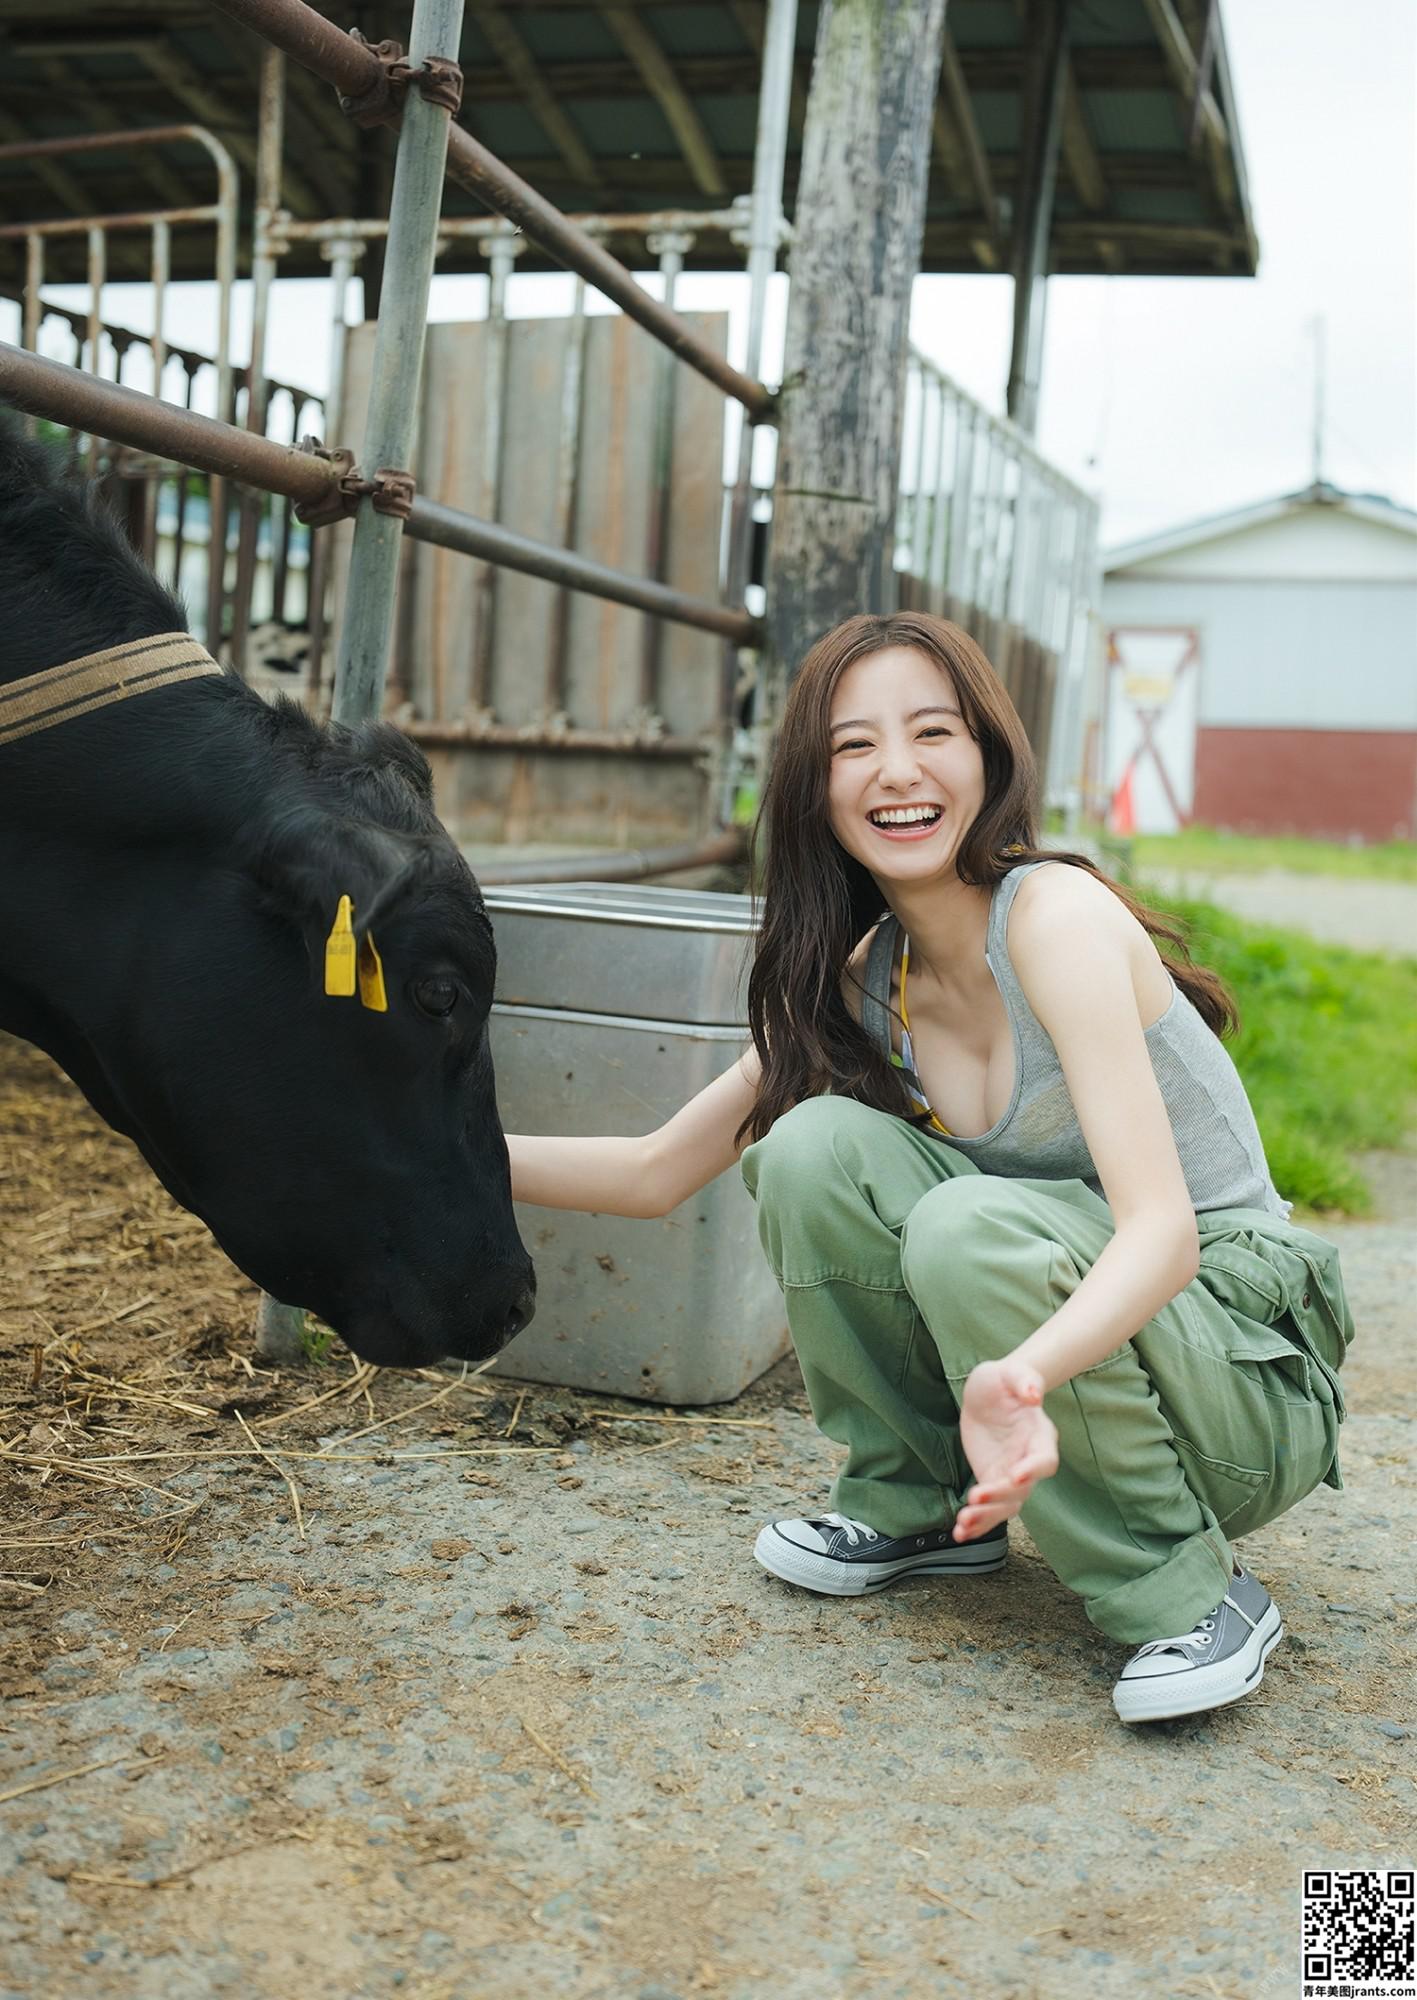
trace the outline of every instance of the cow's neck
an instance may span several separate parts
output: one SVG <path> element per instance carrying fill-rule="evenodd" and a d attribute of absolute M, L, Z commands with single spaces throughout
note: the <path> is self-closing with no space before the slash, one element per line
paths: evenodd
<path fill-rule="evenodd" d="M 98 852 L 149 850 L 171 841 L 195 853 L 218 850 L 238 835 L 255 810 L 301 780 L 293 762 L 271 754 L 281 731 L 281 717 L 232 676 L 210 676 L 177 683 L 63 722 L 0 747 L 0 836 L 41 838 Z"/>

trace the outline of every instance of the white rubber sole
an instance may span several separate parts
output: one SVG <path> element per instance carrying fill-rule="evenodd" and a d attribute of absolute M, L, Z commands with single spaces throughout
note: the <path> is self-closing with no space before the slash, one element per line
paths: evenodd
<path fill-rule="evenodd" d="M 1200 1667 L 1173 1674 L 1118 1681 L 1113 1690 L 1113 1702 L 1120 1719 L 1127 1724 L 1179 1717 L 1227 1705 L 1254 1691 L 1262 1680 L 1268 1655 L 1285 1633 L 1279 1609 L 1272 1603 L 1244 1647 L 1230 1659 L 1214 1667 Z"/>
<path fill-rule="evenodd" d="M 804 1549 L 778 1534 L 771 1523 L 759 1532 L 753 1554 L 760 1566 L 785 1581 L 820 1594 L 847 1597 L 869 1594 L 911 1575 L 979 1575 L 999 1570 L 1007 1561 L 1007 1542 L 964 1543 L 947 1550 L 884 1564 L 843 1564 L 833 1558 Z"/>

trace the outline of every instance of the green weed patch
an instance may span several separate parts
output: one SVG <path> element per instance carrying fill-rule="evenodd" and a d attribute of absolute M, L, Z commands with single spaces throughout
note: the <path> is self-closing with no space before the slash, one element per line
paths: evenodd
<path fill-rule="evenodd" d="M 1251 836 L 1227 833 L 1196 824 L 1172 835 L 1138 835 L 1122 845 L 1129 870 L 1162 869 L 1200 874 L 1259 873 L 1271 870 L 1417 883 L 1417 842 L 1397 841 L 1363 846 L 1290 837 Z"/>
<path fill-rule="evenodd" d="M 1188 929 L 1193 956 L 1219 973 L 1236 997 L 1242 1029 L 1227 1045 L 1250 1095 L 1275 1183 L 1284 1196 L 1306 1207 L 1358 1215 L 1370 1209 L 1370 1193 L 1352 1155 L 1366 1149 L 1404 1147 L 1417 1119 L 1417 960 L 1365 953 L 1317 942 L 1292 931 L 1251 925 L 1213 905 L 1146 894 L 1148 903 L 1180 915 Z"/>

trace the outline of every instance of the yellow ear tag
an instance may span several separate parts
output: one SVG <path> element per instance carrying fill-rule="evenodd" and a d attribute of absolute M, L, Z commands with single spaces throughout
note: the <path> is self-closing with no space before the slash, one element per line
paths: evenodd
<path fill-rule="evenodd" d="M 356 991 L 356 948 L 352 924 L 353 908 L 349 895 L 341 895 L 334 922 L 326 942 L 324 988 L 326 996 L 351 997 Z"/>
<path fill-rule="evenodd" d="M 366 935 L 360 946 L 358 958 L 358 976 L 359 996 L 364 1007 L 379 1012 L 388 1011 L 388 1006 L 381 959 L 372 937 Z"/>

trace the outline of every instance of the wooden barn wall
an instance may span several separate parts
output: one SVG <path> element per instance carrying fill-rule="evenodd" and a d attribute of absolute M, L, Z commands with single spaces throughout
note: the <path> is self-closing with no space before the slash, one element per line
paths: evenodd
<path fill-rule="evenodd" d="M 624 315 L 596 315 L 587 320 L 575 550 L 636 576 L 646 574 L 652 480 L 654 341 Z M 405 540 L 388 706 L 410 703 L 418 720 L 456 722 L 470 712 L 480 609 L 479 562 L 466 556 Z M 539 541 L 558 544 L 558 475 L 563 371 L 573 323 L 567 318 L 508 321 L 501 522 Z M 490 484 L 483 391 L 489 324 L 436 323 L 428 329 L 415 473 L 420 495 L 470 513 L 487 515 Z M 696 373 L 681 365 L 675 370 L 676 404 L 666 580 L 689 593 L 718 601 L 724 398 Z M 599 731 L 629 726 L 637 711 L 644 613 L 574 592 L 570 599 L 565 709 L 573 726 Z M 496 722 L 524 726 L 543 720 L 557 586 L 504 569 L 495 572 L 491 706 Z M 723 642 L 686 626 L 664 625 L 658 710 L 669 735 L 702 735 L 716 725 Z M 341 437 L 359 456 L 375 336 L 371 322 L 350 333 L 347 409 Z M 335 622 L 342 615 L 351 528 L 344 526 L 335 565 Z M 726 315 L 685 315 L 721 352 L 726 344 Z"/>

